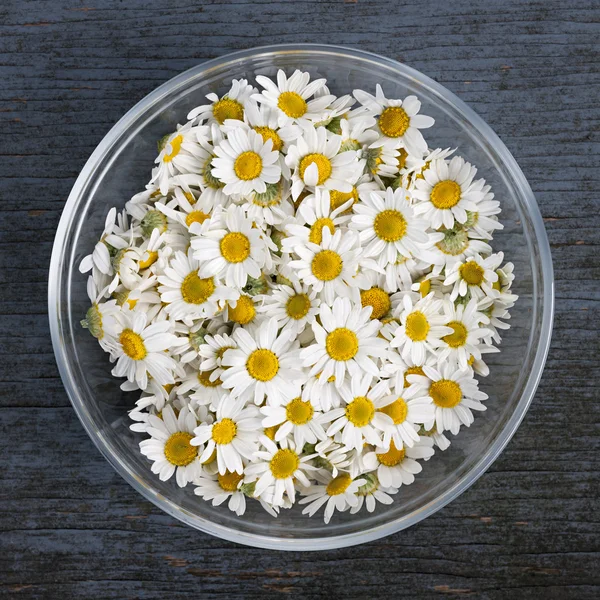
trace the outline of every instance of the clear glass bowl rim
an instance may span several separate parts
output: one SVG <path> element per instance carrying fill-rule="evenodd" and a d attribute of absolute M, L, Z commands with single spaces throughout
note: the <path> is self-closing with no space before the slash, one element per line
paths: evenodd
<path fill-rule="evenodd" d="M 77 179 L 68 198 L 57 229 L 50 262 L 48 296 L 51 339 L 61 378 L 74 409 L 92 441 L 117 472 L 138 492 L 168 514 L 197 529 L 223 539 L 261 548 L 295 551 L 322 550 L 351 546 L 378 539 L 411 526 L 439 510 L 471 486 L 493 463 L 513 436 L 524 416 L 533 398 L 542 374 L 550 344 L 554 310 L 554 283 L 551 253 L 542 218 L 533 193 L 524 175 L 512 155 L 494 131 L 469 107 L 450 91 L 422 73 L 397 61 L 369 52 L 341 46 L 318 44 L 282 44 L 265 46 L 234 52 L 202 63 L 167 81 L 141 100 L 122 117 L 106 135 L 89 158 Z M 65 258 L 65 247 L 70 224 L 76 214 L 86 183 L 112 146 L 127 130 L 140 114 L 165 97 L 174 93 L 191 79 L 209 71 L 251 57 L 265 57 L 283 53 L 318 53 L 370 61 L 381 67 L 393 69 L 413 79 L 468 118 L 473 127 L 490 142 L 511 175 L 527 208 L 537 243 L 542 273 L 542 315 L 540 321 L 540 333 L 532 369 L 518 404 L 502 431 L 470 470 L 433 501 L 400 518 L 372 528 L 337 536 L 300 539 L 252 534 L 210 522 L 188 512 L 141 481 L 131 469 L 113 454 L 105 439 L 98 434 L 69 369 L 66 352 L 61 336 L 60 310 L 61 302 L 61 266 Z"/>

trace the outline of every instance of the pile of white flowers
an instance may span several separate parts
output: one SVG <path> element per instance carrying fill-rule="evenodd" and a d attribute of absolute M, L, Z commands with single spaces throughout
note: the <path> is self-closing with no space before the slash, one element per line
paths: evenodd
<path fill-rule="evenodd" d="M 186 123 L 158 143 L 160 151 L 147 189 L 132 197 L 121 214 L 112 208 L 94 252 L 82 260 L 81 272 L 91 272 L 87 289 L 92 304 L 83 322 L 115 364 L 112 375 L 126 378 L 122 390 L 142 392 L 131 414 L 133 430 L 146 436 L 139 446 L 162 481 L 174 477 L 179 486 L 193 485 L 196 495 L 243 515 L 248 497 L 257 500 L 273 516 L 298 501 L 309 516 L 325 505 L 325 522 L 337 511 L 375 510 L 376 503 L 390 504 L 401 486 L 411 484 L 435 449 L 445 450 L 462 426 L 469 426 L 487 398 L 475 377 L 489 374 L 483 355 L 494 352 L 517 296 L 510 292 L 514 268 L 489 246 L 494 231 L 503 228 L 497 218 L 501 208 L 483 179 L 476 179 L 476 168 L 449 149 L 431 149 L 421 133 L 435 122 L 419 112 L 422 105 L 415 96 L 388 100 L 379 85 L 374 96 L 360 89 L 339 98 L 331 94 L 324 79 L 310 80 L 309 73 L 277 73 L 276 81 L 257 75 L 260 91 L 245 80 L 234 80 L 226 95 L 208 94 L 209 103 L 192 110 Z"/>

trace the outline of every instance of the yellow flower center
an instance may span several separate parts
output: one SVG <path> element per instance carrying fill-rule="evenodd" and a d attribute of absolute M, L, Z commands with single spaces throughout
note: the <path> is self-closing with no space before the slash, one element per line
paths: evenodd
<path fill-rule="evenodd" d="M 216 448 L 215 448 L 209 457 L 209 458 L 202 462 L 201 464 L 205 465 L 208 464 L 212 463 L 217 457 L 217 455 Z"/>
<path fill-rule="evenodd" d="M 251 297 L 245 295 L 241 295 L 236 304 L 235 309 L 229 306 L 228 311 L 229 320 L 244 325 L 250 323 L 254 318 L 256 314 L 256 309 L 253 301 Z"/>
<path fill-rule="evenodd" d="M 281 93 L 278 99 L 278 108 L 284 112 L 288 117 L 295 118 L 301 118 L 307 111 L 307 103 L 298 93 L 287 91 Z"/>
<path fill-rule="evenodd" d="M 408 387 L 412 384 L 407 380 L 407 376 L 412 375 L 416 375 L 425 376 L 424 369 L 420 366 L 414 366 L 406 369 L 404 376 L 404 387 Z"/>
<path fill-rule="evenodd" d="M 343 262 L 341 257 L 338 253 L 331 250 L 320 250 L 314 257 L 311 263 L 311 270 L 313 275 L 318 279 L 322 281 L 330 281 L 336 278 L 341 274 L 343 267 Z"/>
<path fill-rule="evenodd" d="M 140 335 L 129 329 L 124 329 L 120 335 L 119 340 L 122 346 L 124 353 L 133 360 L 141 360 L 146 357 L 147 353 L 143 340 Z"/>
<path fill-rule="evenodd" d="M 408 412 L 408 407 L 406 403 L 403 398 L 397 398 L 395 401 L 388 405 L 381 408 L 380 411 L 387 415 L 391 417 L 395 425 L 403 423 L 406 419 Z"/>
<path fill-rule="evenodd" d="M 197 201 L 194 195 L 190 192 L 183 192 L 184 197 L 185 197 L 190 204 L 191 205 L 193 206 L 196 202 Z"/>
<path fill-rule="evenodd" d="M 262 170 L 262 160 L 259 154 L 253 151 L 245 151 L 237 157 L 234 163 L 234 171 L 238 178 L 245 181 L 253 180 L 259 176 Z"/>
<path fill-rule="evenodd" d="M 230 119 L 243 120 L 244 109 L 240 102 L 226 97 L 216 102 L 213 106 L 213 115 L 219 124 L 223 124 L 226 119 Z"/>
<path fill-rule="evenodd" d="M 171 162 L 180 152 L 183 140 L 183 136 L 180 134 L 173 138 L 168 144 L 171 148 L 171 153 L 166 153 L 163 157 L 163 162 Z"/>
<path fill-rule="evenodd" d="M 430 326 L 424 314 L 419 311 L 414 311 L 408 315 L 405 326 L 406 334 L 411 340 L 417 342 L 425 340 L 429 332 Z"/>
<path fill-rule="evenodd" d="M 302 293 L 290 297 L 286 305 L 286 312 L 289 317 L 295 320 L 303 319 L 309 312 L 311 305 L 308 295 Z"/>
<path fill-rule="evenodd" d="M 426 296 L 430 293 L 431 289 L 431 280 L 428 279 L 422 280 L 419 285 L 419 292 L 422 298 Z"/>
<path fill-rule="evenodd" d="M 493 282 L 492 287 L 494 290 L 501 291 L 501 284 L 499 278 L 497 281 Z M 140 265 L 141 267 L 141 262 Z"/>
<path fill-rule="evenodd" d="M 353 204 L 358 201 L 358 190 L 354 186 L 351 192 L 342 192 L 335 190 L 330 190 L 330 207 L 332 211 L 336 210 L 338 208 L 348 201 L 348 200 L 353 199 Z M 347 209 L 350 213 L 351 207 Z"/>
<path fill-rule="evenodd" d="M 273 441 L 274 441 L 275 435 L 280 426 L 279 425 L 275 425 L 264 429 L 263 432 L 267 437 Z"/>
<path fill-rule="evenodd" d="M 222 489 L 228 492 L 233 492 L 237 491 L 239 483 L 240 483 L 245 475 L 234 472 L 226 471 L 225 474 L 218 474 L 217 479 L 219 484 Z"/>
<path fill-rule="evenodd" d="M 410 119 L 404 109 L 398 106 L 394 106 L 385 108 L 379 117 L 378 124 L 380 129 L 385 136 L 392 138 L 396 138 L 402 136 L 407 130 L 410 124 Z"/>
<path fill-rule="evenodd" d="M 247 236 L 239 232 L 229 232 L 220 240 L 220 250 L 223 257 L 230 263 L 240 263 L 247 259 L 250 255 L 250 241 Z"/>
<path fill-rule="evenodd" d="M 202 224 L 206 219 L 210 218 L 210 216 L 202 211 L 196 210 L 189 213 L 186 217 L 185 221 L 187 226 L 190 227 L 194 223 L 198 223 Z"/>
<path fill-rule="evenodd" d="M 190 441 L 193 439 L 193 435 L 187 432 L 176 432 L 169 437 L 165 443 L 164 452 L 166 459 L 172 464 L 181 467 L 188 465 L 198 456 L 198 447 L 190 445 Z"/>
<path fill-rule="evenodd" d="M 158 258 L 158 252 L 154 251 L 146 251 L 147 258 L 139 261 L 138 265 L 140 270 L 146 269 L 156 262 Z"/>
<path fill-rule="evenodd" d="M 399 154 L 397 158 L 398 167 L 400 170 L 405 168 L 406 166 L 406 162 L 408 155 L 407 151 L 403 148 L 399 148 Z"/>
<path fill-rule="evenodd" d="M 454 381 L 443 379 L 432 383 L 429 390 L 429 394 L 433 400 L 435 405 L 442 408 L 453 408 L 461 402 L 462 396 L 462 392 L 460 386 Z"/>
<path fill-rule="evenodd" d="M 300 177 L 304 179 L 306 169 L 313 163 L 317 165 L 318 171 L 318 178 L 317 185 L 321 185 L 331 176 L 332 170 L 332 165 L 330 160 L 322 154 L 318 153 L 313 153 L 307 155 L 302 158 L 299 164 Z"/>
<path fill-rule="evenodd" d="M 294 472 L 298 469 L 300 462 L 298 455 L 292 449 L 280 449 L 274 455 L 269 464 L 271 472 L 276 479 L 284 479 L 292 476 Z"/>
<path fill-rule="evenodd" d="M 459 267 L 460 276 L 470 285 L 479 286 L 484 280 L 484 270 L 477 262 L 473 261 L 469 261 Z"/>
<path fill-rule="evenodd" d="M 457 321 L 453 321 L 447 324 L 448 327 L 452 328 L 453 333 L 447 335 L 442 338 L 449 346 L 453 348 L 457 348 L 465 345 L 467 338 L 467 330 L 463 323 Z"/>
<path fill-rule="evenodd" d="M 392 440 L 390 444 L 390 449 L 385 453 L 377 453 L 376 455 L 379 462 L 381 464 L 388 467 L 392 467 L 397 465 L 403 461 L 405 457 L 405 448 L 398 450 Z"/>
<path fill-rule="evenodd" d="M 328 354 L 333 360 L 340 361 L 346 361 L 352 359 L 357 353 L 359 348 L 358 337 L 353 331 L 347 328 L 337 328 L 327 335 L 326 342 L 326 350 Z"/>
<path fill-rule="evenodd" d="M 388 293 L 378 287 L 373 287 L 368 290 L 364 290 L 360 292 L 361 299 L 361 303 L 363 307 L 371 306 L 372 308 L 371 319 L 379 319 L 388 313 L 391 308 L 391 301 Z"/>
<path fill-rule="evenodd" d="M 212 277 L 204 279 L 201 279 L 196 271 L 194 271 L 186 276 L 181 286 L 181 293 L 184 301 L 191 304 L 202 304 L 208 300 L 215 290 L 215 285 Z"/>
<path fill-rule="evenodd" d="M 308 401 L 304 401 L 300 398 L 294 398 L 286 407 L 286 419 L 296 425 L 304 425 L 312 419 L 314 411 L 310 402 Z"/>
<path fill-rule="evenodd" d="M 325 227 L 327 227 L 333 236 L 335 230 L 335 226 L 332 220 L 326 217 L 324 217 L 316 220 L 312 226 L 311 226 L 308 238 L 310 242 L 317 244 L 321 244 L 322 238 L 322 232 Z"/>
<path fill-rule="evenodd" d="M 272 151 L 280 151 L 283 145 L 283 141 L 279 135 L 274 129 L 264 126 L 256 126 L 253 130 L 261 135 L 265 143 L 270 139 L 272 142 Z"/>
<path fill-rule="evenodd" d="M 213 381 L 210 380 L 210 377 L 214 370 L 212 371 L 198 371 L 197 378 L 200 384 L 205 387 L 212 388 L 218 387 L 223 382 L 218 378 Z"/>
<path fill-rule="evenodd" d="M 227 350 L 231 349 L 235 349 L 235 347 L 233 346 L 226 346 L 219 348 L 215 353 L 217 359 L 222 360 L 224 355 Z"/>
<path fill-rule="evenodd" d="M 475 361 L 475 357 L 472 355 L 470 355 L 468 360 L 467 361 L 468 365 L 471 366 L 473 365 Z"/>
<path fill-rule="evenodd" d="M 138 300 L 136 299 L 129 299 L 128 297 L 127 302 L 127 303 L 130 309 L 133 310 L 137 304 Z"/>
<path fill-rule="evenodd" d="M 259 349 L 252 352 L 249 356 L 246 365 L 247 370 L 250 376 L 255 379 L 264 382 L 269 381 L 275 377 L 279 370 L 279 361 L 276 355 L 271 350 L 263 349 Z"/>
<path fill-rule="evenodd" d="M 222 420 L 215 423 L 212 428 L 212 438 L 215 443 L 221 445 L 229 444 L 235 438 L 237 431 L 237 427 L 234 421 L 229 418 L 223 418 Z"/>
<path fill-rule="evenodd" d="M 364 427 L 370 423 L 375 414 L 375 407 L 372 401 L 366 397 L 360 396 L 353 399 L 353 401 L 348 404 L 345 411 L 346 417 L 348 421 L 357 427 Z"/>
<path fill-rule="evenodd" d="M 345 492 L 352 482 L 352 479 L 348 473 L 342 473 L 336 477 L 331 480 L 328 484 L 326 488 L 326 493 L 330 496 L 334 496 L 342 494 Z"/>
<path fill-rule="evenodd" d="M 391 210 L 384 210 L 375 217 L 373 227 L 376 235 L 381 239 L 387 242 L 396 242 L 403 238 L 406 232 L 407 226 L 406 218 L 397 210 L 389 209 Z"/>
<path fill-rule="evenodd" d="M 448 209 L 454 207 L 459 202 L 461 195 L 461 188 L 457 182 L 450 180 L 444 180 L 435 184 L 431 192 L 430 199 L 434 206 L 439 209 Z"/>

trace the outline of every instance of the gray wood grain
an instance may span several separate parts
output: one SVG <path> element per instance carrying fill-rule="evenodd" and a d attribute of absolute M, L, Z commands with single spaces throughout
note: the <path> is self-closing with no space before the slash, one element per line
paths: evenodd
<path fill-rule="evenodd" d="M 0 7 L 0 491 L 0 596 L 14 598 L 256 598 L 264 596 L 387 598 L 406 594 L 413 598 L 596 598 L 600 596 L 598 510 L 600 345 L 599 177 L 600 7 L 595 1 L 460 0 L 400 3 L 378 0 L 223 2 L 89 0 L 89 4 L 64 0 L 5 0 Z M 437 514 L 407 531 L 361 547 L 311 554 L 258 551 L 215 539 L 185 527 L 141 498 L 105 462 L 83 430 L 69 404 L 54 363 L 46 317 L 47 271 L 54 233 L 65 200 L 81 168 L 101 138 L 127 109 L 166 79 L 209 58 L 256 45 L 292 42 L 323 42 L 353 46 L 398 59 L 430 75 L 468 102 L 501 136 L 525 172 L 537 196 L 551 242 L 555 269 L 557 306 L 554 337 L 546 371 L 535 400 L 518 433 L 498 461 L 469 491 Z"/>

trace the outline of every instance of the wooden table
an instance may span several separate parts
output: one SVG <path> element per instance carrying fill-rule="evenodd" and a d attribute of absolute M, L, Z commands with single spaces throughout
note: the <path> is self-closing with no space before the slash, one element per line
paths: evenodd
<path fill-rule="evenodd" d="M 0 589 L 2 597 L 80 599 L 109 598 L 257 598 L 267 594 L 303 597 L 410 598 L 462 597 L 539 599 L 592 598 L 600 597 L 598 515 L 600 261 L 599 138 L 599 4 L 589 1 L 464 0 L 402 3 L 380 0 L 222 2 L 81 0 L 4 0 L 0 9 L 0 457 Z M 551 352 L 537 396 L 519 431 L 499 460 L 468 492 L 429 519 L 404 532 L 365 546 L 320 553 L 278 553 L 251 549 L 215 539 L 184 526 L 143 499 L 119 477 L 97 451 L 79 423 L 59 380 L 50 341 L 46 313 L 47 271 L 55 230 L 66 198 L 82 166 L 100 140 L 127 109 L 161 83 L 189 67 L 234 50 L 271 43 L 318 42 L 354 46 L 403 61 L 436 79 L 465 100 L 496 130 L 517 159 L 535 191 L 552 245 L 556 282 L 556 320 Z"/>

